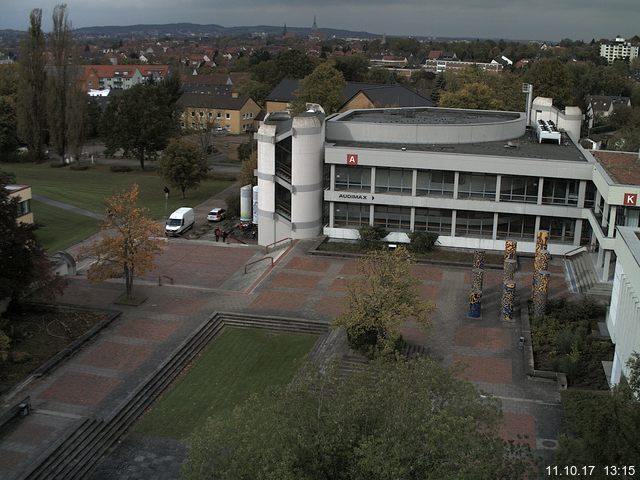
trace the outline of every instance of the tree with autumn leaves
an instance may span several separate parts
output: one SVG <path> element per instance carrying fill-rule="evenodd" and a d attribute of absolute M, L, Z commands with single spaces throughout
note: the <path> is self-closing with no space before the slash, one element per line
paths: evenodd
<path fill-rule="evenodd" d="M 149 271 L 153 268 L 153 262 L 156 254 L 162 250 L 163 240 L 160 238 L 163 234 L 162 226 L 149 217 L 147 208 L 136 207 L 139 191 L 138 185 L 134 184 L 130 190 L 107 199 L 106 219 L 102 226 L 102 238 L 83 251 L 83 256 L 95 257 L 96 261 L 90 267 L 88 273 L 88 279 L 93 282 L 97 282 L 112 278 L 125 278 L 126 299 L 132 298 L 133 280 L 135 275 L 139 275 Z"/>

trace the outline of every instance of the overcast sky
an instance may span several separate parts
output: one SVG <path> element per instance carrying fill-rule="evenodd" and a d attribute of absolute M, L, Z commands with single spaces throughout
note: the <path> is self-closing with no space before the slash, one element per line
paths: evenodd
<path fill-rule="evenodd" d="M 267 25 L 310 26 L 316 14 L 319 27 L 351 29 L 389 35 L 456 36 L 490 38 L 558 40 L 565 38 L 589 40 L 593 38 L 612 38 L 619 34 L 627 38 L 640 33 L 640 0 L 302 0 L 68 0 L 69 17 L 74 27 L 110 25 L 130 25 L 140 23 L 170 23 L 187 22 L 228 26 Z M 34 4 L 20 0 L 2 0 L 0 10 L 0 28 L 27 30 L 29 12 L 33 8 L 42 8 L 46 30 L 50 29 L 50 18 L 54 5 L 61 2 L 44 0 Z"/>

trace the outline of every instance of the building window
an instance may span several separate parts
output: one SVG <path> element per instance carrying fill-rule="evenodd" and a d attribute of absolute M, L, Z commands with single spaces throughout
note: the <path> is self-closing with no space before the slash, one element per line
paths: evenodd
<path fill-rule="evenodd" d="M 191 116 L 194 117 L 195 117 L 195 111 L 191 111 Z"/>
<path fill-rule="evenodd" d="M 455 174 L 451 171 L 444 171 L 432 170 L 422 171 L 418 170 L 417 177 L 416 194 L 420 196 L 453 197 L 454 187 L 454 182 Z"/>
<path fill-rule="evenodd" d="M 547 230 L 550 232 L 549 237 L 550 241 L 561 243 L 573 243 L 574 237 L 575 219 L 556 217 L 540 217 L 540 230 Z"/>
<path fill-rule="evenodd" d="M 338 203 L 337 201 L 334 205 L 334 227 L 347 227 L 358 228 L 362 226 L 369 225 L 370 211 L 370 206 L 356 203 Z"/>
<path fill-rule="evenodd" d="M 200 113 L 199 111 L 200 117 L 204 117 L 204 111 L 200 111 Z"/>
<path fill-rule="evenodd" d="M 496 175 L 469 173 L 459 173 L 458 192 L 458 198 L 481 198 L 495 200 L 496 188 Z"/>
<path fill-rule="evenodd" d="M 412 194 L 412 181 L 413 171 L 405 169 L 377 168 L 376 171 L 376 178 L 375 191 L 379 193 L 391 193 Z"/>
<path fill-rule="evenodd" d="M 31 213 L 30 199 L 26 199 L 28 200 L 21 201 L 18 203 L 17 208 L 17 216 L 20 217 L 28 214 Z"/>
<path fill-rule="evenodd" d="M 221 117 L 221 112 L 217 112 L 216 117 L 216 118 L 220 119 Z"/>
<path fill-rule="evenodd" d="M 544 178 L 542 204 L 560 205 L 577 206 L 578 196 L 579 180 L 558 179 Z"/>
<path fill-rule="evenodd" d="M 208 118 L 211 119 L 213 115 L 213 114 L 212 112 L 208 112 Z"/>
<path fill-rule="evenodd" d="M 291 219 L 291 193 L 289 190 L 277 183 L 275 185 L 275 211 L 280 215 L 286 219 L 290 221 Z"/>
<path fill-rule="evenodd" d="M 403 230 L 408 231 L 410 230 L 411 207 L 403 207 L 380 205 L 375 205 L 374 210 L 374 226 L 382 227 L 390 230 L 397 231 Z"/>
<path fill-rule="evenodd" d="M 424 231 L 442 234 L 449 236 L 451 235 L 451 230 L 452 210 L 436 209 L 416 208 L 415 210 L 414 231 Z"/>
<path fill-rule="evenodd" d="M 370 191 L 371 187 L 371 167 L 363 167 L 335 166 L 335 190 L 361 190 Z"/>
<path fill-rule="evenodd" d="M 226 119 L 230 119 L 231 117 L 230 118 L 230 113 L 226 113 L 225 116 Z"/>
<path fill-rule="evenodd" d="M 584 207 L 586 208 L 593 209 L 595 205 L 596 189 L 595 184 L 589 180 L 586 185 L 585 198 Z"/>
<path fill-rule="evenodd" d="M 249 118 L 253 118 L 254 115 L 253 112 L 250 112 L 249 114 Z"/>
<path fill-rule="evenodd" d="M 455 230 L 456 236 L 465 237 L 471 237 L 492 238 L 493 230 L 493 220 L 494 214 L 490 212 L 472 211 L 464 211 L 458 210 L 456 217 L 456 228 Z"/>
<path fill-rule="evenodd" d="M 535 232 L 535 216 L 511 214 L 498 214 L 497 239 L 512 239 L 533 240 Z"/>
<path fill-rule="evenodd" d="M 537 203 L 538 193 L 539 177 L 506 176 L 501 176 L 500 197 L 500 201 L 509 202 Z"/>

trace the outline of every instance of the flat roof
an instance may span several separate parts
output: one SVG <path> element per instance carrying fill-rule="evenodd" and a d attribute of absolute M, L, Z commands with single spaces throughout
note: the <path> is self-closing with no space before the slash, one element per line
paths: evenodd
<path fill-rule="evenodd" d="M 587 163 L 587 159 L 566 134 L 562 132 L 562 138 L 560 146 L 555 142 L 538 143 L 534 130 L 529 130 L 521 137 L 507 141 L 452 144 L 408 144 L 373 142 L 341 141 L 332 142 L 327 140 L 327 144 L 343 147 L 364 148 L 391 150 L 419 151 L 467 154 L 489 156 L 499 156 L 534 159 L 582 162 Z"/>
<path fill-rule="evenodd" d="M 605 169 L 608 174 L 616 183 L 630 185 L 640 185 L 640 160 L 638 152 L 624 152 L 604 151 L 598 150 L 591 152 L 598 162 Z"/>
<path fill-rule="evenodd" d="M 405 124 L 438 125 L 458 124 L 456 125 L 475 124 L 500 123 L 521 118 L 518 112 L 505 112 L 438 108 L 424 107 L 419 108 L 378 109 L 364 110 L 356 110 L 349 112 L 345 115 L 337 117 L 332 121 L 351 122 L 380 123 Z"/>

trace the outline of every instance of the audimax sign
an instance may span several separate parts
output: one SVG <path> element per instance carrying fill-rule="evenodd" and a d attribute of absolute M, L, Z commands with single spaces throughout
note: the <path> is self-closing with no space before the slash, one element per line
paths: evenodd
<path fill-rule="evenodd" d="M 361 200 L 373 200 L 374 196 L 373 195 L 365 194 L 356 194 L 346 193 L 342 193 L 338 195 L 339 200 L 340 199 L 344 199 Z"/>

